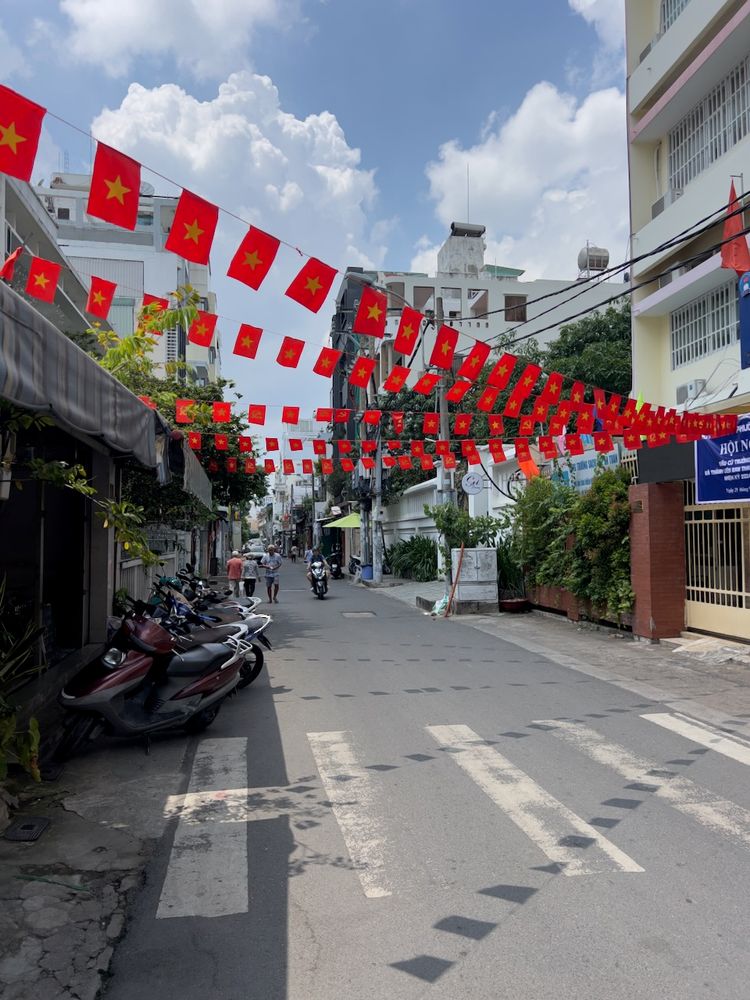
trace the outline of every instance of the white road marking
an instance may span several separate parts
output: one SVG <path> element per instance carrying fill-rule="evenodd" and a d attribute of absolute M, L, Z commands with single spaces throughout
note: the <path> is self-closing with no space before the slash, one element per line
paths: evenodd
<path fill-rule="evenodd" d="M 746 765 L 750 765 L 750 745 L 737 740 L 709 725 L 677 715 L 666 713 L 648 713 L 640 717 L 685 737 L 693 742 L 697 743 Z"/>
<path fill-rule="evenodd" d="M 247 740 L 243 738 L 202 739 L 195 754 L 186 800 L 192 801 L 194 807 L 179 818 L 169 863 L 157 912 L 157 918 L 186 917 L 216 917 L 249 912 L 247 829 L 245 823 L 233 821 L 232 810 L 238 805 L 233 790 L 243 789 L 247 782 Z M 167 808 L 172 808 L 171 796 Z"/>
<path fill-rule="evenodd" d="M 391 889 L 386 874 L 385 844 L 386 840 L 381 821 L 376 814 L 371 776 L 358 764 L 351 737 L 348 732 L 307 733 L 308 740 L 329 801 L 366 896 L 372 898 L 391 896 Z"/>
<path fill-rule="evenodd" d="M 594 828 L 561 803 L 465 725 L 427 726 L 427 730 L 442 747 L 456 751 L 454 760 L 476 783 L 541 850 L 552 861 L 561 865 L 564 874 L 570 876 L 616 872 L 643 872 L 641 867 Z M 585 838 L 586 846 L 575 846 L 574 838 Z"/>
<path fill-rule="evenodd" d="M 720 799 L 688 778 L 679 775 L 667 776 L 664 767 L 607 740 L 594 730 L 580 724 L 540 719 L 541 723 L 553 729 L 552 735 L 568 743 L 597 762 L 609 767 L 629 781 L 656 786 L 652 793 L 667 801 L 672 806 L 712 830 L 750 847 L 750 811 L 728 800 Z"/>

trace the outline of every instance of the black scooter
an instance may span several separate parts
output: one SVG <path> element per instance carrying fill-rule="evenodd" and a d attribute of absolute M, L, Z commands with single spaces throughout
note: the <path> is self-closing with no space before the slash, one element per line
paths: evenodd
<path fill-rule="evenodd" d="M 343 574 L 340 554 L 337 549 L 336 551 L 332 552 L 328 560 L 331 572 L 331 577 L 334 579 L 341 579 Z"/>

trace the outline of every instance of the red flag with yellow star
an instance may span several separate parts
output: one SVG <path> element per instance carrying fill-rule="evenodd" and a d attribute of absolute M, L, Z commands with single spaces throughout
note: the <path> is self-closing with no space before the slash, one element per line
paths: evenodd
<path fill-rule="evenodd" d="M 276 469 L 275 460 L 266 458 L 264 461 L 264 472 L 267 474 L 271 474 L 275 473 Z"/>
<path fill-rule="evenodd" d="M 500 390 L 492 387 L 487 387 L 480 395 L 477 401 L 477 409 L 484 412 L 490 412 L 495 406 Z"/>
<path fill-rule="evenodd" d="M 85 308 L 86 312 L 106 320 L 112 303 L 117 286 L 116 283 L 92 275 L 90 288 Z"/>
<path fill-rule="evenodd" d="M 324 423 L 330 423 L 333 419 L 333 408 L 327 407 L 318 407 L 315 412 L 315 420 Z"/>
<path fill-rule="evenodd" d="M 155 296 L 148 293 L 144 293 L 141 308 L 143 309 L 150 306 L 154 307 L 152 312 L 159 312 L 167 310 L 169 307 L 169 300 L 164 297 Z"/>
<path fill-rule="evenodd" d="M 102 143 L 98 143 L 96 151 L 87 207 L 88 214 L 125 229 L 134 230 L 136 226 L 139 203 L 140 181 L 140 163 Z"/>
<path fill-rule="evenodd" d="M 411 456 L 407 455 L 399 455 L 398 458 L 398 465 L 401 470 L 406 471 L 412 469 L 412 461 Z"/>
<path fill-rule="evenodd" d="M 571 391 L 571 395 L 570 396 L 573 407 L 576 410 L 580 409 L 585 400 L 585 387 L 583 382 L 579 381 L 574 381 Z"/>
<path fill-rule="evenodd" d="M 360 357 L 356 360 L 348 381 L 350 385 L 360 388 L 366 388 L 368 384 L 376 363 L 376 359 Z"/>
<path fill-rule="evenodd" d="M 472 383 L 470 381 L 459 379 L 449 389 L 446 394 L 446 400 L 450 402 L 460 402 L 472 387 Z"/>
<path fill-rule="evenodd" d="M 455 469 L 457 465 L 457 461 L 456 456 L 451 453 L 447 453 L 442 459 L 443 468 L 447 470 Z"/>
<path fill-rule="evenodd" d="M 212 341 L 218 318 L 216 314 L 198 311 L 196 316 L 191 325 L 188 332 L 188 340 L 198 346 L 209 347 Z"/>
<path fill-rule="evenodd" d="M 24 251 L 23 246 L 20 246 L 8 256 L 0 267 L 0 277 L 10 282 L 13 278 L 15 265 L 18 259 Z"/>
<path fill-rule="evenodd" d="M 469 433 L 472 421 L 472 414 L 466 413 L 459 413 L 455 415 L 454 426 L 454 434 L 463 436 Z"/>
<path fill-rule="evenodd" d="M 323 458 L 320 463 L 321 471 L 322 475 L 329 475 L 333 474 L 334 468 L 332 459 L 328 458 Z"/>
<path fill-rule="evenodd" d="M 179 256 L 198 264 L 208 264 L 210 252 L 218 220 L 218 207 L 187 190 L 183 190 L 178 203 L 174 219 L 164 247 Z"/>
<path fill-rule="evenodd" d="M 300 407 L 298 406 L 293 406 L 285 405 L 282 409 L 282 415 L 281 419 L 282 423 L 293 425 L 297 425 L 299 421 Z"/>
<path fill-rule="evenodd" d="M 43 121 L 47 110 L 24 97 L 7 87 L 0 85 L 0 172 L 28 182 L 31 178 Z"/>
<path fill-rule="evenodd" d="M 249 453 L 253 451 L 253 443 L 251 437 L 245 435 L 241 435 L 238 437 L 239 453 Z"/>
<path fill-rule="evenodd" d="M 266 418 L 266 404 L 251 404 L 248 409 L 248 423 L 264 426 Z"/>
<path fill-rule="evenodd" d="M 410 440 L 410 452 L 412 456 L 420 456 L 425 454 L 425 449 L 424 442 L 420 440 Z"/>
<path fill-rule="evenodd" d="M 202 436 L 200 432 L 188 432 L 188 443 L 190 448 L 194 450 L 200 450 L 202 447 Z"/>
<path fill-rule="evenodd" d="M 238 470 L 238 462 L 236 457 L 228 457 L 226 460 L 226 471 L 230 473 L 236 473 Z"/>
<path fill-rule="evenodd" d="M 489 433 L 494 436 L 497 435 L 502 435 L 504 432 L 504 423 L 502 415 L 497 414 L 488 416 L 488 425 Z"/>
<path fill-rule="evenodd" d="M 396 458 L 393 456 L 387 455 L 382 458 L 383 467 L 388 468 L 393 468 L 396 466 L 397 462 Z"/>
<path fill-rule="evenodd" d="M 585 450 L 579 433 L 570 433 L 565 435 L 565 440 L 566 448 L 570 455 L 574 456 L 583 455 Z"/>
<path fill-rule="evenodd" d="M 257 469 L 257 463 L 254 458 L 250 458 L 244 460 L 244 472 L 247 474 L 252 474 L 256 473 Z"/>
<path fill-rule="evenodd" d="M 367 471 L 371 471 L 375 469 L 375 460 L 370 457 L 361 457 L 360 460 L 363 468 Z"/>
<path fill-rule="evenodd" d="M 443 376 L 439 374 L 431 373 L 424 373 L 412 388 L 415 393 L 427 395 L 434 390 L 438 383 L 442 380 Z"/>
<path fill-rule="evenodd" d="M 218 433 L 214 435 L 214 447 L 218 450 L 228 450 L 228 438 L 226 434 Z"/>
<path fill-rule="evenodd" d="M 279 451 L 279 443 L 278 438 L 274 437 L 266 437 L 265 442 L 265 448 L 267 452 L 274 451 Z"/>
<path fill-rule="evenodd" d="M 193 399 L 177 399 L 175 402 L 175 419 L 177 423 L 191 423 L 194 418 L 191 411 L 197 401 Z"/>
<path fill-rule="evenodd" d="M 392 411 L 390 415 L 394 433 L 401 435 L 404 429 L 404 417 L 405 415 L 403 411 Z"/>
<path fill-rule="evenodd" d="M 327 442 L 323 439 L 313 439 L 313 451 L 315 455 L 320 456 L 325 456 L 327 451 Z"/>
<path fill-rule="evenodd" d="M 313 368 L 313 372 L 324 377 L 332 377 L 335 368 L 342 355 L 342 351 L 327 347 L 322 348 L 319 356 Z"/>
<path fill-rule="evenodd" d="M 163 331 L 156 327 L 156 319 L 159 313 L 166 311 L 169 307 L 169 302 L 167 298 L 160 297 L 145 293 L 143 296 L 139 321 L 152 336 L 161 336 Z"/>
<path fill-rule="evenodd" d="M 291 368 L 296 368 L 299 363 L 305 345 L 304 341 L 289 336 L 285 336 L 283 341 L 276 360 L 279 365 Z"/>
<path fill-rule="evenodd" d="M 399 392 L 405 385 L 411 370 L 406 366 L 395 365 L 383 383 L 383 389 L 388 392 Z"/>
<path fill-rule="evenodd" d="M 426 412 L 423 417 L 423 422 L 422 433 L 425 435 L 430 435 L 439 433 L 440 420 L 438 412 Z"/>
<path fill-rule="evenodd" d="M 362 453 L 369 454 L 373 453 L 377 451 L 378 443 L 376 440 L 365 439 L 360 441 L 360 449 Z"/>
<path fill-rule="evenodd" d="M 345 457 L 340 459 L 340 464 L 342 471 L 347 472 L 353 472 L 355 467 L 353 459 Z"/>
<path fill-rule="evenodd" d="M 521 374 L 512 392 L 513 396 L 522 400 L 527 398 L 531 393 L 538 378 L 541 372 L 541 367 L 534 364 L 528 364 Z"/>
<path fill-rule="evenodd" d="M 302 451 L 304 446 L 302 439 L 296 438 L 289 438 L 289 446 L 291 451 Z"/>
<path fill-rule="evenodd" d="M 267 275 L 273 263 L 280 245 L 280 241 L 274 237 L 256 228 L 251 226 L 239 246 L 228 268 L 227 275 L 257 290 Z"/>
<path fill-rule="evenodd" d="M 387 299 L 385 294 L 369 286 L 364 286 L 359 304 L 352 327 L 353 333 L 368 335 L 380 338 L 384 337 L 387 311 Z"/>
<path fill-rule="evenodd" d="M 310 258 L 305 264 L 289 286 L 285 294 L 311 311 L 317 313 L 323 305 L 337 273 L 335 269 L 315 258 Z"/>
<path fill-rule="evenodd" d="M 366 410 L 363 415 L 363 420 L 366 424 L 374 426 L 378 425 L 380 423 L 382 415 L 382 410 Z"/>
<path fill-rule="evenodd" d="M 289 459 L 283 459 L 282 461 L 283 473 L 286 475 L 293 475 L 295 472 L 294 464 L 293 460 Z"/>
<path fill-rule="evenodd" d="M 351 454 L 353 450 L 353 443 L 346 439 L 338 439 L 336 443 L 339 454 L 346 455 Z"/>
<path fill-rule="evenodd" d="M 488 385 L 499 390 L 506 388 L 518 359 L 511 354 L 505 353 L 496 363 L 490 373 L 488 380 Z"/>
<path fill-rule="evenodd" d="M 477 341 L 473 348 L 464 360 L 457 373 L 458 376 L 472 380 L 476 379 L 480 373 L 489 355 L 491 350 L 490 346 L 482 342 Z"/>
<path fill-rule="evenodd" d="M 499 463 L 506 461 L 506 457 L 502 441 L 497 439 L 493 439 L 489 441 L 488 446 L 494 462 Z"/>
<path fill-rule="evenodd" d="M 314 467 L 313 460 L 308 458 L 302 458 L 302 473 L 305 475 L 312 475 L 314 472 Z"/>
<path fill-rule="evenodd" d="M 214 401 L 212 404 L 212 421 L 216 423 L 230 422 L 231 418 L 231 403 L 222 401 Z"/>
<path fill-rule="evenodd" d="M 552 404 L 557 403 L 561 397 L 563 385 L 563 375 L 553 372 L 549 376 L 541 392 L 537 398 L 541 401 Z"/>
<path fill-rule="evenodd" d="M 255 360 L 263 332 L 262 328 L 255 327 L 248 324 L 241 324 L 235 343 L 233 350 L 233 354 Z"/>
<path fill-rule="evenodd" d="M 450 369 L 452 365 L 454 353 L 458 340 L 458 331 L 446 325 L 442 325 L 438 331 L 434 347 L 430 357 L 430 365 L 436 367 L 444 369 Z"/>
<path fill-rule="evenodd" d="M 393 348 L 397 352 L 406 355 L 410 355 L 414 349 L 422 322 L 424 318 L 423 314 L 410 307 L 405 307 L 402 312 Z"/>
<path fill-rule="evenodd" d="M 31 263 L 25 290 L 27 294 L 43 301 L 50 302 L 54 301 L 57 285 L 62 268 L 61 264 L 54 263 L 38 257 L 33 257 Z"/>

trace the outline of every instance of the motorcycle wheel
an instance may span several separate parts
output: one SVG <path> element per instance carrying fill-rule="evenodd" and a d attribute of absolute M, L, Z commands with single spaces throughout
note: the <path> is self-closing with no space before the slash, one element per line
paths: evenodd
<path fill-rule="evenodd" d="M 88 715 L 78 715 L 65 725 L 62 736 L 50 754 L 51 759 L 55 762 L 63 762 L 74 756 L 88 740 L 93 730 L 97 724 L 97 720 L 93 717 Z"/>
<path fill-rule="evenodd" d="M 212 724 L 219 712 L 221 707 L 221 702 L 217 702 L 199 712 L 188 721 L 184 727 L 185 731 L 190 734 L 197 734 L 204 731 Z"/>
<path fill-rule="evenodd" d="M 263 650 L 254 642 L 251 646 L 252 652 L 247 654 L 240 670 L 240 679 L 237 686 L 239 688 L 244 688 L 250 685 L 259 675 L 262 670 L 264 663 L 264 655 Z"/>

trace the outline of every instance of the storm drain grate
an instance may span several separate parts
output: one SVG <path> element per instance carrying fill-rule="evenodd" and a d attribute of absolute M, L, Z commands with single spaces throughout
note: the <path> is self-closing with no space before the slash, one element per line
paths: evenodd
<path fill-rule="evenodd" d="M 43 817 L 26 817 L 19 818 L 3 833 L 4 839 L 11 841 L 27 842 L 36 841 L 49 826 L 51 821 L 47 818 Z"/>
<path fill-rule="evenodd" d="M 375 612 L 369 611 L 358 611 L 354 612 L 342 612 L 342 616 L 346 618 L 367 618 L 375 616 Z"/>

